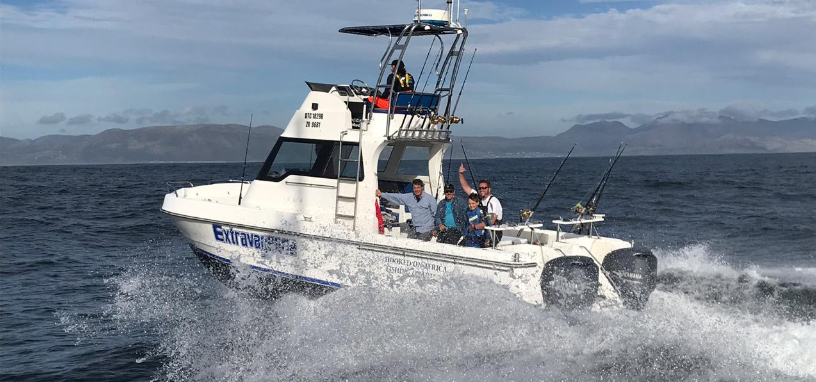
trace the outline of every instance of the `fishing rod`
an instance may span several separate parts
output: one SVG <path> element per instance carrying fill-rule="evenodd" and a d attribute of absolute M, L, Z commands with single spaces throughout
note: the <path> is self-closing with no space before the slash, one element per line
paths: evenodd
<path fill-rule="evenodd" d="M 474 58 L 477 51 L 477 49 L 474 49 L 470 62 L 458 94 L 457 97 L 454 107 L 450 115 L 453 117 L 455 114 L 458 107 L 459 101 L 461 97 L 464 87 L 468 78 L 469 73 L 471 69 Z"/>
<path fill-rule="evenodd" d="M 436 36 L 437 40 L 438 38 L 440 42 L 440 50 L 436 55 L 434 61 L 436 62 L 434 66 L 438 71 L 439 63 L 440 63 L 442 50 L 444 50 L 444 43 L 440 37 Z M 425 79 L 425 83 L 423 84 L 422 91 L 420 92 L 424 93 L 429 81 L 430 77 L 431 77 L 429 72 L 429 74 Z M 437 71 L 437 75 L 439 74 Z"/>
<path fill-rule="evenodd" d="M 579 216 L 579 218 L 585 215 L 593 215 L 597 208 L 601 196 L 611 174 L 612 169 L 624 151 L 627 145 L 626 143 L 621 143 L 618 148 L 614 157 L 609 161 L 609 165 L 602 176 L 598 185 L 587 200 L 585 206 L 581 206 L 580 203 L 576 206 L 576 212 Z"/>
<path fill-rule="evenodd" d="M 470 169 L 470 175 L 472 180 L 472 184 L 474 184 L 474 187 L 478 187 L 478 186 L 475 181 L 473 168 L 471 166 L 468 159 L 463 143 L 463 142 L 460 138 L 460 143 L 462 148 L 464 157 L 468 166 L 468 169 Z"/>
<path fill-rule="evenodd" d="M 566 161 L 570 156 L 577 144 L 578 143 L 574 143 L 574 144 L 565 157 L 558 168 L 555 172 L 539 198 L 531 210 L 529 210 L 529 213 L 525 221 L 525 224 L 529 222 L 536 210 L 539 206 L 547 192 L 550 187 L 563 167 Z"/>
<path fill-rule="evenodd" d="M 250 140 L 253 117 L 253 114 L 251 114 L 248 133 L 247 138 L 247 142 L 245 151 L 245 155 L 242 172 L 241 183 L 239 194 L 238 205 L 241 206 L 242 196 L 242 192 L 244 181 L 246 167 L 248 154 L 248 149 Z"/>
<path fill-rule="evenodd" d="M 430 45 L 424 62 L 419 77 L 417 78 L 417 82 L 421 81 L 424 73 L 424 70 L 428 61 L 431 51 L 436 40 L 430 40 L 432 41 Z"/>
<path fill-rule="evenodd" d="M 449 155 L 447 176 L 445 180 L 445 183 L 446 185 L 450 183 L 449 180 L 451 174 L 452 154 L 453 150 L 451 145 L 450 150 L 450 155 Z"/>

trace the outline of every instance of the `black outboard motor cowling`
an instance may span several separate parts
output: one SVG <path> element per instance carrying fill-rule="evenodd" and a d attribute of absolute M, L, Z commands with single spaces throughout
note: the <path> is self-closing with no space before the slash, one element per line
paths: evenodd
<path fill-rule="evenodd" d="M 641 250 L 630 248 L 626 248 L 613 251 L 606 256 L 602 264 L 621 296 L 625 306 L 631 309 L 640 310 L 645 306 L 650 295 L 656 287 L 657 259 L 650 250 Z"/>
<path fill-rule="evenodd" d="M 545 303 L 549 306 L 553 306 L 565 309 L 577 309 L 586 308 L 593 304 L 597 298 L 599 285 L 599 269 L 591 258 L 583 256 L 567 256 L 554 259 L 545 264 L 541 278 L 541 286 Z"/>

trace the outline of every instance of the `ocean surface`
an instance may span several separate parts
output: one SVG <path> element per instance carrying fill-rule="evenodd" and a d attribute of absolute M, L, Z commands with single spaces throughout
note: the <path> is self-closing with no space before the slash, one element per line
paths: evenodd
<path fill-rule="evenodd" d="M 314 300 L 291 293 L 276 300 L 264 300 L 222 286 L 199 263 L 169 219 L 160 212 L 166 182 L 186 180 L 198 184 L 241 177 L 241 164 L 169 164 L 19 167 L 0 167 L 0 380 L 19 381 L 163 381 L 286 381 L 341 380 L 364 381 L 816 381 L 816 154 L 622 157 L 613 172 L 598 210 L 608 216 L 600 232 L 652 248 L 659 258 L 659 285 L 644 311 L 565 312 L 528 305 L 498 286 L 475 279 L 458 280 L 444 291 L 424 294 L 347 288 Z M 509 221 L 523 208 L 530 208 L 559 164 L 560 158 L 471 160 L 476 178 L 491 178 Z M 548 219 L 569 215 L 570 207 L 585 199 L 597 183 L 609 158 L 570 158 L 536 215 Z M 255 175 L 261 165 L 254 162 L 247 173 Z"/>

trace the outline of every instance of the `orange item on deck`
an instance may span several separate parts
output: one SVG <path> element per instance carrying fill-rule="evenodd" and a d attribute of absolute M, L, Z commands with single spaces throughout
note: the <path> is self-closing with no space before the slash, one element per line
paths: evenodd
<path fill-rule="evenodd" d="M 373 97 L 368 97 L 368 101 L 373 103 L 374 104 L 374 108 L 382 109 L 386 109 L 389 107 L 389 103 L 387 98 L 376 97 L 376 102 L 374 99 L 375 97 L 371 96 Z"/>

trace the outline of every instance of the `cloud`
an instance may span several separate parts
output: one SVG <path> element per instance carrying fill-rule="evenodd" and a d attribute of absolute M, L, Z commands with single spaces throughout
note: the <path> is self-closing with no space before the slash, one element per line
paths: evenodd
<path fill-rule="evenodd" d="M 812 105 L 814 106 L 811 106 L 804 108 L 802 114 L 807 116 L 816 117 L 816 105 Z"/>
<path fill-rule="evenodd" d="M 563 119 L 562 122 L 573 122 L 581 124 L 605 120 L 622 120 L 625 124 L 628 120 L 632 125 L 638 126 L 648 123 L 719 123 L 729 120 L 743 122 L 753 122 L 761 119 L 778 120 L 794 118 L 803 115 L 807 115 L 808 110 L 812 108 L 811 112 L 816 116 L 816 105 L 801 111 L 793 109 L 786 109 L 775 111 L 759 107 L 750 103 L 737 103 L 725 107 L 716 112 L 706 108 L 671 110 L 653 114 L 613 112 L 588 114 L 580 114 L 571 118 Z"/>
<path fill-rule="evenodd" d="M 149 109 L 128 109 L 121 112 L 122 115 L 127 115 L 135 117 L 136 124 L 141 125 L 167 125 L 190 124 L 202 124 L 211 123 L 215 120 L 231 116 L 228 112 L 229 107 L 225 105 L 209 106 L 198 105 L 196 106 L 189 106 L 177 111 L 166 109 L 156 112 Z"/>
<path fill-rule="evenodd" d="M 719 115 L 731 118 L 738 121 L 756 121 L 760 119 L 768 119 L 772 120 L 787 119 L 797 117 L 801 115 L 800 110 L 791 109 L 787 109 L 775 111 L 769 110 L 765 108 L 761 108 L 755 104 L 742 103 L 729 105 L 719 111 Z"/>
<path fill-rule="evenodd" d="M 45 110 L 59 110 L 75 116 L 94 104 L 96 115 L 115 114 L 141 124 L 215 122 L 231 122 L 230 110 L 243 124 L 250 118 L 236 111 L 247 107 L 270 124 L 284 125 L 304 97 L 302 80 L 341 82 L 359 78 L 371 82 L 386 38 L 366 38 L 335 33 L 340 26 L 406 22 L 412 17 L 416 1 L 323 1 L 320 13 L 298 2 L 257 0 L 226 2 L 218 0 L 59 0 L 19 6 L 22 2 L 0 3 L 3 28 L 3 64 L 21 67 L 35 74 L 24 78 L 63 78 L 67 75 L 95 76 L 99 67 L 108 77 L 80 81 L 57 91 L 60 81 L 38 81 L 38 86 L 6 76 L 4 102 L 13 101 L 15 110 L 0 117 L 3 126 L 16 125 L 20 135 L 43 131 L 47 128 L 31 124 Z M 640 122 L 660 111 L 705 108 L 717 110 L 739 99 L 750 99 L 769 108 L 802 110 L 816 95 L 816 2 L 809 0 L 650 0 L 620 4 L 558 5 L 555 15 L 534 2 L 470 2 L 468 49 L 479 47 L 462 107 L 473 134 L 488 134 L 494 127 L 480 113 L 499 114 L 494 107 L 517 112 L 502 119 L 515 125 L 520 136 L 560 131 L 571 116 L 606 110 L 638 111 L 627 118 Z M 417 75 L 428 48 L 416 49 L 416 41 L 405 57 Z M 224 113 L 184 111 L 188 105 L 225 104 Z M 15 112 L 28 126 L 10 123 Z M 88 130 L 107 127 L 100 123 L 88 125 Z"/>
<path fill-rule="evenodd" d="M 51 125 L 60 123 L 66 120 L 66 117 L 64 113 L 59 112 L 51 115 L 45 115 L 40 118 L 37 122 L 38 124 Z"/>
<path fill-rule="evenodd" d="M 103 122 L 121 124 L 127 123 L 130 119 L 129 117 L 115 113 L 113 113 L 109 115 L 104 117 L 98 117 L 97 120 L 99 122 Z"/>
<path fill-rule="evenodd" d="M 597 121 L 606 120 L 617 120 L 629 117 L 631 116 L 631 114 L 619 112 L 608 112 L 610 113 L 586 114 L 581 114 L 576 116 L 569 119 L 564 119 L 563 122 L 569 122 L 573 121 L 580 124 Z"/>
<path fill-rule="evenodd" d="M 655 115 L 650 115 L 641 113 L 637 113 L 630 116 L 629 119 L 634 125 L 638 126 L 652 121 L 655 119 Z"/>
<path fill-rule="evenodd" d="M 89 114 L 80 114 L 82 115 L 75 116 L 67 120 L 67 125 L 85 125 L 93 123 L 93 115 Z"/>
<path fill-rule="evenodd" d="M 161 111 L 147 115 L 141 116 L 137 118 L 135 122 L 140 125 L 151 124 L 163 125 L 184 124 L 184 121 L 178 119 L 178 113 L 172 112 L 166 109 Z"/>

